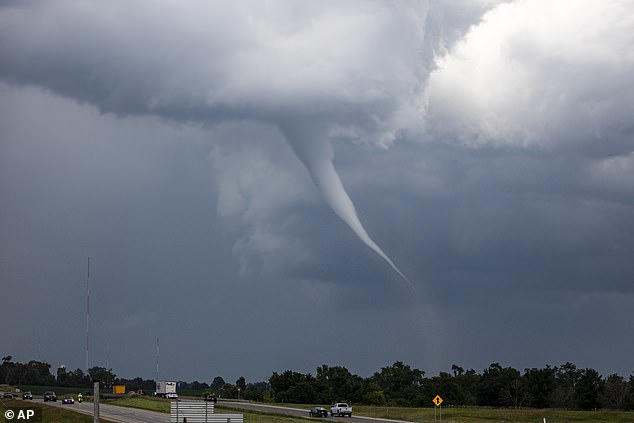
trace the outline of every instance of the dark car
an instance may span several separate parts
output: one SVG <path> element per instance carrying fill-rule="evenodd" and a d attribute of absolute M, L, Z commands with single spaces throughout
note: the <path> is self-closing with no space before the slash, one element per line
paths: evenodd
<path fill-rule="evenodd" d="M 74 398 L 71 396 L 65 396 L 62 401 L 63 404 L 74 404 Z"/>
<path fill-rule="evenodd" d="M 43 398 L 44 402 L 51 401 L 56 402 L 57 400 L 56 394 L 52 391 L 46 391 L 44 394 Z"/>
<path fill-rule="evenodd" d="M 326 417 L 328 416 L 328 412 L 325 408 L 321 407 L 314 407 L 309 410 L 309 416 L 312 417 Z"/>
<path fill-rule="evenodd" d="M 204 396 L 204 401 L 207 401 L 215 403 L 213 404 L 217 403 L 217 398 L 213 395 L 212 395 L 209 394 Z"/>
<path fill-rule="evenodd" d="M 25 400 L 32 400 L 33 398 L 32 393 L 27 391 L 22 394 L 22 399 Z"/>
<path fill-rule="evenodd" d="M 8 392 L 4 392 L 6 393 L 3 393 L 2 398 L 7 399 L 12 399 L 13 397 L 12 393 Z"/>

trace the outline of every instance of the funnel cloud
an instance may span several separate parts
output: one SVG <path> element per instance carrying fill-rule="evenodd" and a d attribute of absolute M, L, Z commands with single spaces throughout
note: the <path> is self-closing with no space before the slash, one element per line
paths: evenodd
<path fill-rule="evenodd" d="M 94 105 L 102 111 L 124 117 L 152 115 L 171 121 L 212 126 L 228 121 L 242 120 L 260 122 L 279 128 L 332 209 L 366 245 L 390 265 L 403 279 L 410 282 L 365 230 L 333 164 L 332 142 L 359 142 L 373 147 L 388 148 L 403 128 L 415 126 L 421 118 L 419 108 L 423 88 L 431 67 L 431 39 L 441 39 L 425 32 L 429 7 L 426 2 L 390 3 L 353 2 L 342 8 L 328 7 L 297 8 L 292 2 L 272 5 L 245 2 L 231 6 L 202 2 L 190 10 L 174 3 L 164 5 L 158 17 L 147 13 L 153 6 L 143 1 L 126 5 L 114 2 L 79 7 L 73 2 L 43 2 L 6 7 L 7 13 L 0 15 L 0 62 L 0 78 L 20 84 L 40 86 L 66 97 Z M 179 37 L 164 37 L 164 27 L 179 27 Z M 57 71 L 53 74 L 33 60 L 43 60 Z M 138 32 L 139 22 L 143 22 L 144 31 Z M 88 27 L 90 36 L 82 35 Z M 61 50 L 66 54 L 50 53 Z"/>
<path fill-rule="evenodd" d="M 282 126 L 283 132 L 296 155 L 307 168 L 315 184 L 322 194 L 325 200 L 339 218 L 347 224 L 358 237 L 364 243 L 390 265 L 395 272 L 411 286 L 413 286 L 410 281 L 367 233 L 358 216 L 355 206 L 347 193 L 333 164 L 333 149 L 329 141 L 325 139 L 319 139 L 310 131 L 290 125 Z"/>

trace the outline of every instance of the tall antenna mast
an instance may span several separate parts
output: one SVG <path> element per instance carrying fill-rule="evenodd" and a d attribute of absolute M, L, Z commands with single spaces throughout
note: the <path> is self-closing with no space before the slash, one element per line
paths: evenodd
<path fill-rule="evenodd" d="M 160 380 L 159 379 L 159 337 L 157 337 L 156 346 L 156 381 Z"/>
<path fill-rule="evenodd" d="M 106 341 L 106 369 L 110 369 L 109 365 L 110 351 L 110 337 L 108 337 Z"/>
<path fill-rule="evenodd" d="M 90 270 L 90 257 L 88 257 L 87 277 L 86 282 L 86 296 L 87 294 L 86 301 L 86 372 L 88 372 L 89 366 L 89 328 L 90 306 L 90 292 L 89 288 Z"/>
<path fill-rule="evenodd" d="M 106 365 L 105 367 L 108 372 L 107 374 L 107 378 L 106 383 L 108 387 L 110 383 L 110 370 L 109 362 L 110 356 L 110 338 L 108 335 L 106 342 Z"/>
<path fill-rule="evenodd" d="M 42 362 L 41 361 L 41 341 L 39 333 L 39 331 L 36 331 L 35 334 L 37 341 L 37 355 L 38 361 Z"/>

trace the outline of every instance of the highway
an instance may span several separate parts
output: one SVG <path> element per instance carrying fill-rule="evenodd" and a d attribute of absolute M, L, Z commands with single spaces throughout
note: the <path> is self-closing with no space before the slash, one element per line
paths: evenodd
<path fill-rule="evenodd" d="M 169 414 L 133 408 L 117 406 L 105 403 L 100 403 L 100 414 L 101 418 L 117 423 L 169 423 Z M 308 410 L 297 408 L 253 403 L 221 401 L 216 404 L 217 408 L 223 406 L 246 411 L 255 411 L 287 415 L 291 416 L 308 418 Z M 350 418 L 344 417 L 331 417 L 320 419 L 314 418 L 316 422 L 325 420 L 343 423 L 411 423 L 405 421 L 354 415 Z M 60 400 L 56 402 L 47 402 L 46 405 L 59 407 L 89 415 L 93 415 L 93 402 L 76 403 L 72 405 L 63 405 Z M 38 398 L 37 402 L 44 402 Z M 249 423 L 246 418 L 244 423 Z"/>
<path fill-rule="evenodd" d="M 117 423 L 169 423 L 169 414 L 139 409 L 111 405 L 100 403 L 100 418 L 108 420 Z M 90 415 L 93 415 L 94 406 L 92 402 L 87 402 L 63 405 L 59 399 L 57 402 L 46 402 L 46 406 L 54 406 Z M 38 398 L 37 402 L 44 402 Z"/>
<path fill-rule="evenodd" d="M 281 406 L 261 404 L 257 403 L 220 401 L 215 405 L 218 407 L 226 406 L 231 408 L 245 410 L 245 411 L 252 410 L 263 412 L 273 413 L 306 418 L 308 417 L 308 409 L 304 409 Z M 350 418 L 344 417 L 332 417 L 317 419 L 317 421 L 322 420 L 336 421 L 342 423 L 410 423 L 405 421 L 354 415 Z"/>

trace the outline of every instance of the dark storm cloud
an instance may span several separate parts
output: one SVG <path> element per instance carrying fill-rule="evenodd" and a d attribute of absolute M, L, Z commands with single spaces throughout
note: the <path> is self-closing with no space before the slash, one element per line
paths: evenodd
<path fill-rule="evenodd" d="M 190 3 L 157 9 L 140 3 L 25 3 L 0 9 L 0 164 L 1 285 L 29 303 L 6 303 L 5 312 L 23 317 L 2 346 L 24 360 L 40 353 L 55 364 L 82 365 L 84 257 L 91 254 L 94 264 L 93 350 L 95 363 L 107 360 L 122 374 L 152 376 L 155 336 L 162 336 L 162 374 L 168 377 L 209 380 L 213 375 L 259 377 L 284 368 L 309 370 L 322 363 L 343 364 L 364 374 L 398 358 L 429 371 L 447 369 L 453 361 L 478 368 L 499 360 L 522 368 L 569 360 L 608 371 L 631 371 L 632 339 L 634 181 L 632 67 L 631 2 L 558 3 L 425 2 L 404 7 L 368 2 L 309 6 L 244 4 L 232 7 Z M 311 136 L 320 133 L 333 145 L 334 162 L 368 232 L 417 284 L 415 295 L 333 215 L 285 139 L 284 126 L 294 124 Z M 333 333 L 347 333 L 341 344 L 323 343 Z M 236 346 L 230 354 L 217 349 L 221 341 Z"/>
<path fill-rule="evenodd" d="M 416 53 L 423 45 L 426 7 L 423 3 L 402 4 L 364 3 L 331 9 L 325 7 L 301 9 L 256 4 L 233 6 L 199 3 L 189 9 L 163 10 L 158 14 L 148 14 L 148 4 L 125 5 L 113 3 L 99 7 L 77 7 L 73 4 L 43 3 L 24 9 L 8 9 L 4 22 L 3 74 L 6 79 L 41 85 L 64 95 L 98 105 L 102 110 L 123 114 L 154 114 L 174 119 L 210 122 L 231 118 L 245 118 L 267 121 L 279 128 L 337 216 L 347 223 L 362 241 L 405 278 L 391 260 L 367 233 L 332 164 L 331 138 L 361 139 L 386 146 L 392 142 L 398 129 L 413 117 L 426 75 L 423 56 Z M 167 35 L 162 29 L 172 26 L 178 38 Z M 321 49 L 324 43 L 331 45 L 326 52 Z"/>

